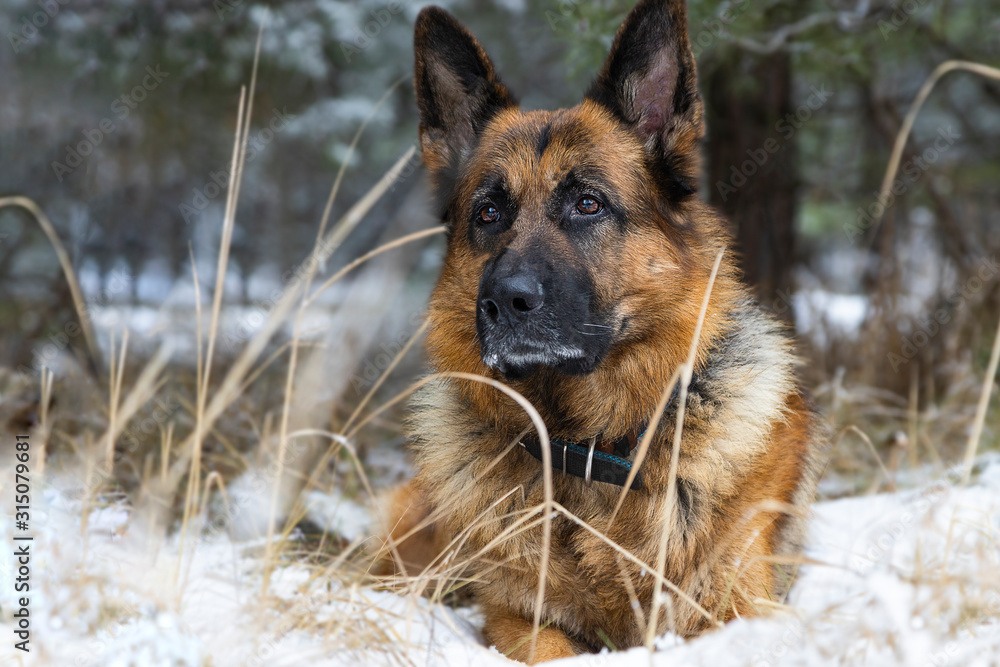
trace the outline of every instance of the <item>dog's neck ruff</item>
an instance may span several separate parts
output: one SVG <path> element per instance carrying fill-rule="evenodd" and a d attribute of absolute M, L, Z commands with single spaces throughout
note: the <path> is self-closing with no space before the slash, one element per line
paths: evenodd
<path fill-rule="evenodd" d="M 633 463 L 629 457 L 647 430 L 648 424 L 641 427 L 630 429 L 628 433 L 614 441 L 600 440 L 596 437 L 581 443 L 575 443 L 556 437 L 550 438 L 551 465 L 555 471 L 584 479 L 588 486 L 594 481 L 602 482 L 624 487 L 633 468 Z M 544 461 L 540 441 L 536 434 L 523 437 L 519 444 L 537 460 Z M 642 471 L 638 471 L 628 490 L 639 490 L 643 488 Z M 670 406 L 676 398 L 679 391 L 679 381 L 675 386 L 666 408 Z M 696 381 L 692 378 L 691 385 Z"/>

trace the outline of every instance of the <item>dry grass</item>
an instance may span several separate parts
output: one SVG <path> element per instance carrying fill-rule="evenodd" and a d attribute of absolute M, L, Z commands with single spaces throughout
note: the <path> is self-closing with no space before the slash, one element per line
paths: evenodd
<path fill-rule="evenodd" d="M 253 599 L 262 624 L 271 623 L 278 636 L 300 630 L 323 638 L 323 649 L 353 651 L 378 649 L 405 665 L 413 659 L 391 629 L 400 618 L 412 624 L 425 595 L 436 605 L 456 599 L 468 582 L 469 562 L 483 555 L 457 556 L 474 525 L 470 525 L 429 568 L 392 581 L 376 580 L 367 571 L 383 553 L 381 544 L 321 532 L 303 535 L 302 525 L 309 509 L 298 492 L 335 490 L 343 498 L 365 502 L 377 513 L 383 472 L 359 454 L 365 436 L 376 441 L 396 432 L 400 406 L 414 389 L 436 378 L 487 383 L 514 399 L 529 415 L 542 443 L 545 496 L 541 504 L 521 510 L 493 545 L 541 525 L 544 540 L 531 650 L 539 630 L 552 521 L 559 514 L 599 537 L 600 533 L 554 500 L 546 430 L 536 410 L 511 388 L 488 378 L 461 374 L 430 376 L 395 393 L 372 409 L 378 393 L 399 388 L 387 379 L 425 331 L 426 323 L 415 332 L 364 396 L 351 406 L 342 397 L 336 408 L 348 416 L 336 430 L 327 422 L 296 429 L 293 419 L 304 350 L 310 350 L 309 365 L 337 350 L 312 349 L 302 338 L 304 317 L 316 304 L 316 297 L 358 266 L 380 255 L 444 230 L 436 228 L 406 235 L 358 258 L 313 289 L 313 283 L 326 260 L 394 182 L 412 154 L 412 148 L 341 219 L 328 223 L 344 172 L 338 173 L 320 223 L 314 248 L 259 331 L 231 357 L 221 358 L 217 346 L 225 277 L 254 98 L 255 77 L 240 99 L 229 189 L 207 331 L 202 331 L 202 303 L 197 301 L 196 368 L 170 362 L 171 349 L 164 347 L 147 360 L 129 355 L 128 331 L 110 338 L 107 372 L 99 378 L 106 400 L 95 393 L 85 373 L 55 381 L 49 372 L 22 393 L 39 395 L 34 440 L 42 446 L 35 470 L 56 479 L 57 472 L 84 470 L 81 535 L 86 537 L 88 517 L 96 510 L 126 504 L 139 527 L 173 558 L 175 606 L 192 593 L 188 585 L 196 553 L 210 525 L 232 526 L 236 510 L 232 490 L 240 478 L 270 457 L 276 468 L 270 478 L 266 539 L 242 550 L 257 566 Z M 983 432 L 1000 349 L 1000 329 L 981 387 L 974 376 L 938 404 L 918 410 L 916 383 L 905 397 L 862 387 L 845 387 L 837 376 L 818 387 L 817 394 L 834 423 L 842 425 L 830 471 L 853 481 L 853 490 L 873 492 L 903 484 L 899 474 L 929 465 L 941 469 L 958 460 L 954 432 L 971 428 L 964 457 L 967 478 Z M 974 591 L 982 583 L 955 575 L 946 562 L 921 562 L 913 581 L 933 592 L 920 603 L 948 620 L 956 632 L 994 607 Z M 291 600 L 275 588 L 275 578 L 297 568 L 309 573 L 299 589 L 310 590 L 327 581 L 336 584 L 323 602 L 352 611 L 341 615 L 320 614 L 316 607 Z M 42 209 L 24 198 L 0 199 L 0 204 L 26 207 L 44 227 L 62 261 L 94 359 L 100 356 L 70 264 Z M 704 609 L 664 576 L 666 543 L 652 565 L 611 543 L 621 558 L 644 568 L 682 603 L 692 604 L 708 618 L 719 618 L 720 609 Z M 122 442 L 128 426 L 149 416 L 156 398 L 179 406 L 153 433 Z M 660 412 L 680 382 L 680 422 L 699 337 L 695 332 L 688 361 L 663 390 Z M 637 609 L 637 620 L 647 626 L 646 646 L 653 651 L 662 598 L 655 595 L 648 619 Z M 290 454 L 298 441 L 322 442 L 308 466 L 290 466 Z M 392 587 L 406 597 L 405 611 L 393 610 L 375 600 L 381 587 Z M 280 501 L 282 479 L 292 471 L 297 501 L 283 507 Z M 964 608 L 955 610 L 950 590 L 961 587 Z M 108 599 L 107 617 L 121 617 L 123 608 Z M 640 443 L 637 462 L 646 455 L 653 427 Z M 278 341 L 278 331 L 292 321 L 292 338 Z M 711 281 L 699 317 L 699 331 L 711 290 Z M 675 463 L 682 433 L 679 427 L 673 445 Z M 663 521 L 670 523 L 674 506 L 667 505 Z M 987 517 L 980 532 L 992 536 Z M 892 434 L 894 445 L 881 445 Z"/>

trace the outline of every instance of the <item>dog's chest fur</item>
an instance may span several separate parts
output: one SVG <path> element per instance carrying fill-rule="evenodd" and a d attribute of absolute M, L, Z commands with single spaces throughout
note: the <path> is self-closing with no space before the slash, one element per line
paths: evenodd
<path fill-rule="evenodd" d="M 677 499 L 679 510 L 669 528 L 666 577 L 706 609 L 723 602 L 739 561 L 740 539 L 753 541 L 762 529 L 755 519 L 740 527 L 752 503 L 775 495 L 759 479 L 775 429 L 788 429 L 786 413 L 790 395 L 795 393 L 791 355 L 787 341 L 774 323 L 746 302 L 731 312 L 733 327 L 715 346 L 688 398 L 678 468 Z M 472 559 L 464 575 L 474 578 L 473 590 L 484 606 L 502 605 L 532 616 L 542 547 L 541 508 L 544 502 L 542 464 L 516 444 L 507 452 L 518 433 L 480 421 L 461 401 L 457 388 L 450 381 L 437 381 L 427 386 L 414 400 L 410 426 L 418 470 L 417 484 L 444 514 L 440 524 L 447 538 L 462 544 L 460 556 Z M 588 487 L 582 479 L 553 472 L 554 501 L 567 511 L 554 517 L 544 618 L 596 649 L 607 639 L 619 646 L 638 644 L 642 613 L 647 613 L 654 578 L 623 551 L 645 564 L 654 564 L 662 528 L 676 410 L 671 404 L 661 421 L 642 469 L 644 489 L 629 492 L 612 526 L 607 523 L 622 487 L 595 482 Z M 696 633 L 711 624 L 705 615 L 684 602 L 659 624 L 686 635 Z M 768 552 L 793 551 L 802 522 L 785 517 L 764 527 L 772 534 Z M 791 504 L 811 493 L 814 475 L 806 475 L 791 496 L 777 499 Z M 720 540 L 733 543 L 720 552 Z M 586 529 L 566 513 L 591 526 Z M 815 423 L 804 427 L 811 437 Z"/>

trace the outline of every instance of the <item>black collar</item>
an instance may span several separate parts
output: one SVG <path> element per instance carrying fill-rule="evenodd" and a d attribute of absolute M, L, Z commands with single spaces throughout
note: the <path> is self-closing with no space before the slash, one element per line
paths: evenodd
<path fill-rule="evenodd" d="M 551 465 L 555 471 L 583 478 L 588 486 L 593 480 L 624 487 L 633 466 L 629 457 L 633 449 L 646 432 L 647 426 L 645 425 L 638 429 L 634 429 L 612 443 L 614 454 L 598 450 L 596 437 L 582 443 L 575 443 L 556 437 L 550 438 Z M 543 461 L 540 441 L 535 433 L 520 440 L 521 446 L 537 460 Z M 643 488 L 642 474 L 638 471 L 628 490 L 638 490 Z M 665 407 L 669 408 L 679 393 L 679 381 Z M 689 389 L 694 386 L 697 379 L 693 377 Z M 602 449 L 608 449 L 606 443 L 602 442 Z"/>
<path fill-rule="evenodd" d="M 632 468 L 632 463 L 627 457 L 630 453 L 630 443 L 639 440 L 645 432 L 645 427 L 636 437 L 636 429 L 614 442 L 614 455 L 596 449 L 597 437 L 593 438 L 586 443 L 573 443 L 558 437 L 550 438 L 551 463 L 555 471 L 582 478 L 589 484 L 595 481 L 624 486 Z M 522 439 L 520 443 L 530 454 L 540 461 L 543 461 L 540 440 L 533 434 Z M 643 488 L 641 472 L 635 476 L 629 490 L 635 490 Z"/>

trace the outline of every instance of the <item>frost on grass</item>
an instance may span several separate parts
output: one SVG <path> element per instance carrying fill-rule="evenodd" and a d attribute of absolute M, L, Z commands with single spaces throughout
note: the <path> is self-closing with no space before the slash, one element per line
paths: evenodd
<path fill-rule="evenodd" d="M 144 531 L 142 517 L 113 497 L 86 505 L 54 479 L 38 508 L 32 603 L 34 652 L 27 664 L 78 665 L 300 665 L 412 664 L 489 666 L 510 663 L 481 643 L 480 618 L 474 608 L 446 608 L 422 598 L 373 589 L 364 578 L 330 562 L 282 557 L 275 563 L 268 596 L 262 597 L 262 542 L 233 542 L 224 533 L 186 542 L 181 560 L 179 536 L 165 540 Z M 975 482 L 965 489 L 947 477 L 901 493 L 848 498 L 816 504 L 807 554 L 813 563 L 803 568 L 789 600 L 790 607 L 766 619 L 736 620 L 720 630 L 688 642 L 669 635 L 657 640 L 654 665 L 859 665 L 898 666 L 989 665 L 1000 652 L 1000 456 L 981 457 Z M 372 519 L 362 504 L 320 495 L 311 497 L 316 521 L 362 538 Z M 649 660 L 644 649 L 573 658 L 566 663 L 612 667 Z M 11 636 L 11 589 L 0 589 L 4 636 Z M 9 545 L 14 526 L 6 515 L 0 525 L 0 537 Z M 5 551 L 0 562 L 6 582 L 14 564 Z M 0 657 L 13 657 L 8 643 Z M 85 513 L 87 530 L 79 530 Z"/>

